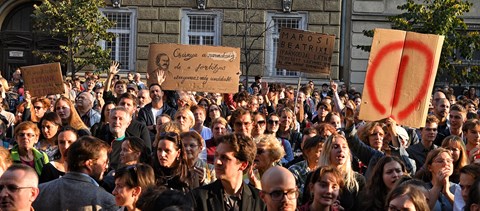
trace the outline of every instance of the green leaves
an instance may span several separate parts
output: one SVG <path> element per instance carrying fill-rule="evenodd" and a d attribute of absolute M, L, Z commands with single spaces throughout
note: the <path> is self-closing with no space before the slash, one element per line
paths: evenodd
<path fill-rule="evenodd" d="M 453 83 L 471 82 L 476 80 L 480 77 L 478 73 L 479 67 L 463 61 L 471 60 L 475 49 L 480 49 L 480 36 L 478 32 L 474 31 L 469 31 L 467 25 L 461 16 L 469 11 L 473 4 L 467 1 L 461 0 L 424 0 L 423 3 L 417 3 L 413 0 L 409 0 L 404 4 L 396 8 L 405 11 L 401 14 L 387 18 L 392 22 L 392 28 L 401 30 L 432 34 L 445 35 L 445 41 L 442 50 L 437 78 L 448 78 L 448 82 Z M 373 31 L 364 31 L 364 36 L 373 37 Z M 368 50 L 368 46 L 356 46 L 361 49 Z"/>
<path fill-rule="evenodd" d="M 115 25 L 105 17 L 98 9 L 105 6 L 105 0 L 43 0 L 41 5 L 36 5 L 34 12 L 34 30 L 40 33 L 48 34 L 54 37 L 64 37 L 68 40 L 67 44 L 59 47 L 64 51 L 55 55 L 48 53 L 39 51 L 33 52 L 44 61 L 49 62 L 61 62 L 69 67 L 67 71 L 72 73 L 72 76 L 79 70 L 88 65 L 94 65 L 98 68 L 107 68 L 110 62 L 109 51 L 103 50 L 98 44 L 101 40 L 110 41 L 116 36 L 106 31 Z"/>

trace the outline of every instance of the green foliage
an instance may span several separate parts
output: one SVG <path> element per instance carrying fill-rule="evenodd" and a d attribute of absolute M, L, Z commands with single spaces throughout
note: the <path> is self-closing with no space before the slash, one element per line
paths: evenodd
<path fill-rule="evenodd" d="M 51 62 L 60 62 L 67 65 L 67 71 L 72 73 L 73 77 L 77 71 L 88 65 L 95 65 L 96 68 L 107 69 L 110 62 L 110 51 L 102 49 L 99 44 L 102 40 L 111 41 L 115 35 L 106 31 L 115 25 L 105 17 L 98 9 L 105 6 L 105 0 L 43 0 L 41 5 L 35 5 L 34 18 L 34 29 L 39 32 L 48 34 L 54 37 L 62 37 L 67 39 L 67 44 L 59 46 L 62 52 L 58 53 L 48 53 L 40 51 L 33 52 L 44 61 Z"/>
<path fill-rule="evenodd" d="M 404 4 L 397 7 L 405 13 L 387 18 L 392 22 L 392 28 L 395 29 L 431 34 L 444 35 L 445 39 L 442 50 L 437 76 L 448 78 L 449 83 L 456 83 L 480 81 L 479 66 L 462 63 L 465 61 L 471 60 L 475 49 L 480 49 L 480 35 L 478 31 L 467 31 L 468 27 L 461 16 L 468 12 L 473 4 L 467 1 L 459 0 L 424 0 L 423 3 L 417 3 L 413 0 L 409 0 Z M 368 31 L 364 31 L 364 36 L 373 37 L 373 30 Z M 357 46 L 359 49 L 370 51 L 370 46 Z"/>

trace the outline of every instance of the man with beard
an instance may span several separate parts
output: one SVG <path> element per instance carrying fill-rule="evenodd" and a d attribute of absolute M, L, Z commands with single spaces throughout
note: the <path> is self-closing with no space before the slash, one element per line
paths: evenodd
<path fill-rule="evenodd" d="M 176 110 L 165 103 L 163 99 L 164 93 L 161 86 L 158 84 L 151 84 L 149 88 L 150 92 L 151 103 L 148 104 L 144 107 L 140 109 L 137 118 L 138 121 L 146 125 L 150 133 L 151 140 L 155 140 L 154 139 L 156 133 L 155 129 L 156 123 L 156 117 L 162 114 L 168 114 L 173 120 Z"/>
<path fill-rule="evenodd" d="M 410 146 L 406 149 L 411 159 L 415 160 L 417 168 L 423 166 L 426 159 L 428 153 L 432 150 L 439 147 L 433 143 L 437 135 L 438 131 L 438 124 L 439 120 L 433 115 L 426 116 L 427 117 L 425 126 L 421 130 L 421 141 L 418 143 Z"/>
<path fill-rule="evenodd" d="M 170 59 L 168 55 L 164 53 L 158 53 L 156 57 L 155 63 L 157 67 L 156 69 L 148 73 L 149 79 L 148 78 L 149 85 L 154 84 L 152 83 L 157 83 L 159 75 L 167 76 L 172 76 L 172 74 L 169 70 Z M 164 72 L 160 74 L 159 74 L 160 72 Z"/>
<path fill-rule="evenodd" d="M 438 125 L 438 129 L 440 133 L 442 133 L 449 129 L 449 122 L 448 117 L 450 110 L 450 104 L 449 100 L 445 98 L 442 98 L 435 101 L 434 102 L 434 114 L 437 118 L 439 120 Z"/>
<path fill-rule="evenodd" d="M 69 147 L 67 158 L 68 171 L 63 177 L 40 185 L 40 193 L 33 205 L 36 210 L 117 210 L 118 208 L 115 204 L 115 200 L 114 196 L 110 194 L 100 187 L 97 182 L 102 180 L 105 171 L 108 165 L 108 151 L 110 147 L 108 144 L 101 140 L 91 136 L 83 136 Z"/>
<path fill-rule="evenodd" d="M 276 166 L 268 169 L 263 175 L 261 181 L 262 186 L 262 190 L 260 194 L 261 199 L 266 203 L 267 211 L 276 211 L 280 210 L 289 211 L 295 211 L 296 209 L 297 198 L 299 194 L 293 174 L 290 171 L 283 167 Z"/>
<path fill-rule="evenodd" d="M 262 211 L 266 208 L 264 204 L 260 199 L 259 194 L 259 190 L 243 182 L 243 174 L 250 169 L 256 154 L 256 145 L 252 139 L 240 134 L 231 134 L 220 137 L 217 141 L 217 145 L 215 153 L 215 159 L 214 163 L 217 180 L 210 184 L 191 190 L 190 195 L 194 210 L 216 210 L 220 211 L 225 210 L 241 210 Z"/>

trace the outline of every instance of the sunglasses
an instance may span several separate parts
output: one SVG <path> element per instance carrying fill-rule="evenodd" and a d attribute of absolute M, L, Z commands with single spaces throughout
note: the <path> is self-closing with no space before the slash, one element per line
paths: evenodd
<path fill-rule="evenodd" d="M 5 185 L 0 185 L 0 192 L 1 192 L 6 188 L 7 191 L 11 193 L 14 193 L 21 189 L 34 188 L 32 187 L 20 187 L 16 185 L 12 184 L 9 184 Z"/>

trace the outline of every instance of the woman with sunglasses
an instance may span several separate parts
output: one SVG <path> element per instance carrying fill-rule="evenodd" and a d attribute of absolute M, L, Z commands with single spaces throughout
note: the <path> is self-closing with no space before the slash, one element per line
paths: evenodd
<path fill-rule="evenodd" d="M 211 122 L 217 118 L 222 117 L 221 107 L 213 103 L 206 108 L 207 115 L 206 116 L 205 123 L 204 121 L 205 126 L 209 127 L 211 126 Z"/>
<path fill-rule="evenodd" d="M 26 121 L 31 121 L 35 123 L 41 122 L 40 121 L 40 119 L 49 111 L 50 105 L 51 104 L 50 100 L 44 97 L 36 98 L 32 99 L 28 91 L 26 91 L 25 94 L 26 109 L 24 111 L 23 116 L 23 120 Z"/>
<path fill-rule="evenodd" d="M 285 154 L 285 152 L 282 146 L 275 137 L 276 136 L 272 135 L 263 135 L 258 141 L 256 145 L 257 147 L 257 153 L 255 158 L 254 163 L 248 173 L 250 184 L 260 189 L 261 189 L 260 179 L 263 175 L 270 167 L 278 165 L 280 160 Z"/>
<path fill-rule="evenodd" d="M 268 118 L 267 125 L 265 134 L 278 134 L 280 119 L 278 115 L 274 113 L 273 113 L 268 116 Z M 285 155 L 281 160 L 281 164 L 286 164 L 294 159 L 292 148 L 290 143 L 287 139 L 281 138 L 277 136 L 277 138 L 280 142 L 283 147 L 286 154 Z"/>
<path fill-rule="evenodd" d="M 171 189 L 176 189 L 185 192 L 187 192 L 190 188 L 188 181 L 189 181 L 187 158 L 185 150 L 181 141 L 180 136 L 176 133 L 170 132 L 160 134 L 158 141 L 156 156 L 154 166 L 158 166 L 158 168 L 155 168 L 156 180 L 156 184 L 160 186 L 164 186 Z"/>
<path fill-rule="evenodd" d="M 301 145 L 302 138 L 302 134 L 298 132 L 297 128 L 299 128 L 299 124 L 298 126 L 295 115 L 293 111 L 289 108 L 285 108 L 281 110 L 280 110 L 279 114 L 280 116 L 279 129 L 277 132 L 277 137 L 280 139 L 285 139 L 289 141 L 294 151 L 297 152 L 301 153 L 300 145 Z"/>
<path fill-rule="evenodd" d="M 214 174 L 212 170 L 214 166 L 210 166 L 203 160 L 198 158 L 202 150 L 204 141 L 200 134 L 195 131 L 189 131 L 181 133 L 180 137 L 187 156 L 187 164 L 191 175 L 190 188 L 195 188 L 203 185 L 208 184 L 215 179 Z"/>
<path fill-rule="evenodd" d="M 136 207 L 136 203 L 139 197 L 146 189 L 155 185 L 155 178 L 153 168 L 146 164 L 134 164 L 136 165 L 126 166 L 121 168 L 116 171 L 115 176 L 115 189 L 113 190 L 113 194 L 115 198 L 116 205 L 120 206 L 122 208 L 119 210 L 126 210 L 130 211 L 141 210 Z"/>
<path fill-rule="evenodd" d="M 264 115 L 262 113 L 258 112 L 254 112 L 253 115 L 253 120 L 254 118 L 253 124 L 252 133 L 252 137 L 255 141 L 256 140 L 264 135 L 266 128 L 266 119 Z"/>

